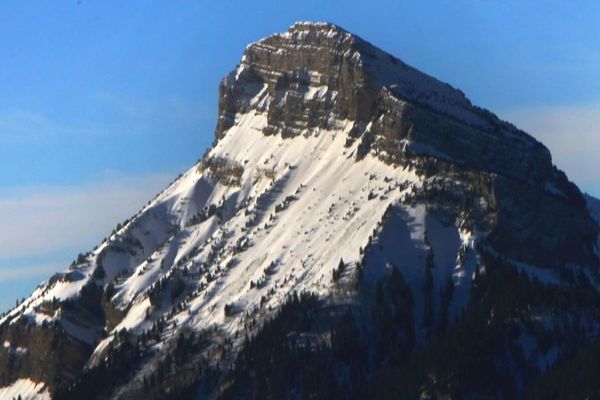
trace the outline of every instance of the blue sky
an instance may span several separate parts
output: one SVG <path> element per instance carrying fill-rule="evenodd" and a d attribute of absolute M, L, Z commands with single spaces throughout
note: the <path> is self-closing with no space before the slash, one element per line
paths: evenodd
<path fill-rule="evenodd" d="M 90 249 L 119 222 L 138 209 L 172 178 L 192 165 L 212 142 L 216 117 L 218 85 L 223 76 L 235 67 L 246 44 L 274 32 L 283 31 L 296 20 L 322 20 L 337 23 L 422 70 L 463 90 L 472 101 L 523 127 L 549 146 L 556 162 L 583 190 L 600 197 L 599 156 L 600 138 L 600 2 L 513 1 L 303 1 L 216 1 L 212 2 L 156 1 L 12 1 L 0 2 L 0 258 L 0 311 L 9 307 L 17 297 L 26 296 L 39 281 L 66 267 L 78 252 Z"/>

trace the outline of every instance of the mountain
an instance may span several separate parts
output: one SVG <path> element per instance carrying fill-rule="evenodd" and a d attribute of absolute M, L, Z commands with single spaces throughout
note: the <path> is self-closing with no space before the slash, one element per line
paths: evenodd
<path fill-rule="evenodd" d="M 66 272 L 56 274 L 0 319 L 0 398 L 21 394 L 26 398 L 82 399 L 253 398 L 546 398 L 568 388 L 564 385 L 548 394 L 545 380 L 566 381 L 570 368 L 595 341 L 599 331 L 600 283 L 599 201 L 583 194 L 552 162 L 549 150 L 529 135 L 469 101 L 462 92 L 419 71 L 339 27 L 328 23 L 298 22 L 285 33 L 273 35 L 247 46 L 239 65 L 220 84 L 219 111 L 214 144 L 196 164 L 88 253 L 79 255 Z M 586 396 L 599 395 L 599 384 L 592 379 L 575 387 Z M 584 368 L 591 377 L 600 369 L 594 358 Z"/>

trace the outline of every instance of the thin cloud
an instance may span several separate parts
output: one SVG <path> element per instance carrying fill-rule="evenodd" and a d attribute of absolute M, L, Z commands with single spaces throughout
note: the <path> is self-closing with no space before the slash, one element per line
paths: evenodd
<path fill-rule="evenodd" d="M 66 269 L 66 265 L 52 263 L 50 264 L 34 265 L 25 267 L 5 268 L 0 268 L 0 283 L 15 281 L 31 278 L 37 278 L 44 279 L 48 277 L 53 273 L 57 271 Z"/>
<path fill-rule="evenodd" d="M 72 115 L 60 118 L 54 118 L 38 110 L 18 109 L 0 110 L 0 141 L 20 142 L 38 141 L 57 136 L 66 136 L 133 135 L 166 134 L 172 135 L 178 132 L 186 132 L 190 126 L 198 126 L 201 121 L 214 117 L 214 110 L 208 108 L 199 102 L 172 95 L 159 98 L 142 98 L 109 91 L 95 93 L 89 96 L 88 101 L 83 103 L 80 109 L 74 109 Z M 87 115 L 86 120 L 78 120 L 79 113 Z M 89 115 L 89 108 L 95 111 Z"/>
<path fill-rule="evenodd" d="M 101 129 L 88 126 L 70 126 L 55 121 L 43 113 L 27 110 L 17 109 L 15 110 L 4 111 L 0 113 L 0 138 L 25 141 L 36 140 L 42 140 L 48 137 L 60 135 L 60 136 L 71 135 L 96 135 L 102 132 Z"/>
<path fill-rule="evenodd" d="M 532 135 L 545 144 L 551 151 L 554 163 L 566 172 L 570 179 L 579 185 L 583 190 L 592 191 L 595 196 L 600 195 L 600 129 L 600 104 L 580 106 L 552 106 L 523 108 L 511 110 L 502 113 L 502 117 L 512 122 Z"/>
<path fill-rule="evenodd" d="M 139 176 L 121 176 L 110 174 L 111 178 L 79 186 L 70 187 L 20 188 L 0 191 L 0 261 L 25 257 L 37 257 L 59 252 L 63 249 L 79 248 L 83 251 L 88 249 L 109 233 L 117 223 L 131 216 L 145 204 L 172 179 L 171 175 L 159 174 Z"/>
<path fill-rule="evenodd" d="M 199 101 L 184 98 L 177 95 L 170 95 L 156 98 L 148 97 L 142 98 L 114 91 L 100 91 L 93 94 L 90 100 L 106 111 L 108 117 L 109 114 L 117 124 L 111 129 L 119 129 L 118 124 L 124 124 L 130 132 L 147 132 L 161 128 L 186 125 L 188 124 L 197 125 L 201 120 L 214 118 L 215 110 L 208 108 Z"/>

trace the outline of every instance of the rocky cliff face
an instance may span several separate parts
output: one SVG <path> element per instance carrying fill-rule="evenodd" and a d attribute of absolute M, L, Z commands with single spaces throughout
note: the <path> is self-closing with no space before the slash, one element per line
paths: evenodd
<path fill-rule="evenodd" d="M 395 396 L 432 395 L 524 395 L 526 386 L 558 359 L 594 336 L 599 296 L 598 225 L 579 190 L 553 164 L 547 148 L 525 133 L 471 103 L 462 92 L 417 70 L 335 25 L 323 23 L 296 23 L 285 33 L 273 35 L 248 46 L 238 67 L 221 83 L 215 144 L 203 158 L 92 251 L 78 258 L 66 273 L 56 275 L 0 320 L 0 385 L 9 386 L 21 378 L 43 383 L 58 398 L 166 398 L 199 394 L 212 398 L 285 397 L 293 393 L 308 397 L 350 397 L 376 393 L 378 381 L 397 390 L 397 381 L 382 371 L 395 371 L 409 382 Z M 479 369 L 464 353 L 448 355 L 469 340 L 486 342 L 480 349 L 492 357 L 481 370 L 502 387 L 456 378 L 466 368 Z M 300 361 L 308 368 L 327 368 L 321 378 L 298 374 Z M 276 382 L 278 392 L 262 393 L 261 374 Z M 449 366 L 426 351 L 430 349 L 462 364 Z M 570 329 L 577 329 L 579 341 L 561 341 Z"/>

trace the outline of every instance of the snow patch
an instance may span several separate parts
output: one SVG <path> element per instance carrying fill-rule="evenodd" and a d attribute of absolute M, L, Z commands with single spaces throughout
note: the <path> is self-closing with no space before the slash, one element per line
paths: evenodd
<path fill-rule="evenodd" d="M 19 379 L 8 386 L 0 388 L 0 399 L 5 399 L 9 400 L 18 398 L 20 395 L 23 400 L 51 400 L 50 392 L 45 383 L 41 382 L 34 382 L 29 379 Z"/>

